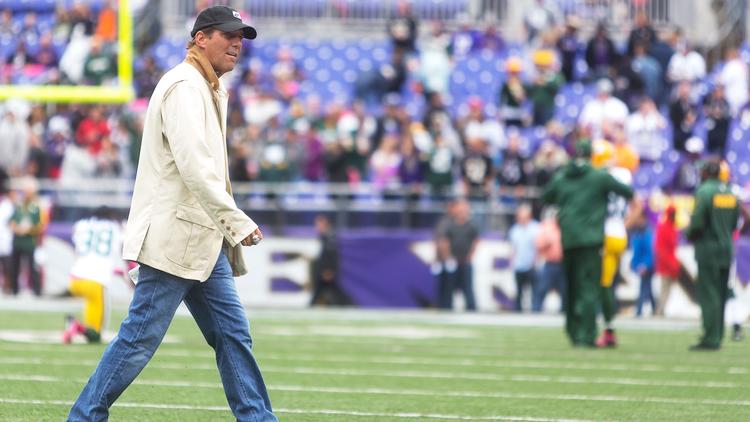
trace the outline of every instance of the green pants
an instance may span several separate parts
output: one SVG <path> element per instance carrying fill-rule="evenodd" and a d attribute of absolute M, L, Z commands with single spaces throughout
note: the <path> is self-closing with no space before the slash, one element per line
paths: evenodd
<path fill-rule="evenodd" d="M 571 341 L 575 345 L 594 346 L 597 331 L 596 326 L 596 317 L 601 295 L 601 287 L 600 283 L 602 262 L 601 251 L 601 245 L 592 247 L 572 248 L 564 251 L 563 263 L 567 279 L 568 299 L 566 305 L 566 331 Z"/>
<path fill-rule="evenodd" d="M 615 285 L 613 285 L 608 287 L 600 286 L 601 292 L 601 307 L 604 320 L 607 324 L 611 323 L 616 315 L 617 309 L 617 304 L 615 294 Z"/>
<path fill-rule="evenodd" d="M 729 295 L 729 290 L 728 286 L 729 278 L 729 267 L 720 266 L 708 261 L 698 260 L 697 296 L 701 309 L 704 334 L 701 343 L 708 346 L 718 347 L 721 343 L 724 332 L 724 323 L 725 305 Z"/>

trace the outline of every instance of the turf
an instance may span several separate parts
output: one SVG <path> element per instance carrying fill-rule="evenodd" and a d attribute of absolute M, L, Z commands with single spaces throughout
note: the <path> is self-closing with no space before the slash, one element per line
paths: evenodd
<path fill-rule="evenodd" d="M 534 421 L 750 421 L 750 359 L 748 342 L 726 343 L 721 352 L 687 352 L 687 346 L 695 341 L 698 329 L 685 329 L 632 324 L 619 332 L 621 346 L 613 350 L 587 350 L 570 348 L 559 327 L 525 326 L 502 324 L 503 316 L 472 320 L 437 314 L 395 314 L 372 312 L 276 312 L 251 313 L 254 351 L 264 373 L 276 411 L 281 421 L 497 420 Z M 177 316 L 168 334 L 175 342 L 163 344 L 149 365 L 111 410 L 112 420 L 187 421 L 232 420 L 214 363 L 213 356 L 190 317 Z M 0 421 L 63 421 L 68 409 L 96 364 L 104 346 L 79 344 L 69 345 L 0 341 Z M 0 310 L 0 330 L 51 332 L 62 328 L 62 312 L 36 313 Z"/>

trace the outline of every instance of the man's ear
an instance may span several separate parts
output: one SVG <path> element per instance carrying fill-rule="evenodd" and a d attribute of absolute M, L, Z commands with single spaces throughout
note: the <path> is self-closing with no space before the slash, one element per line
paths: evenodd
<path fill-rule="evenodd" d="M 195 44 L 201 48 L 205 48 L 206 44 L 206 43 L 209 38 L 203 31 L 198 31 L 195 36 Z"/>

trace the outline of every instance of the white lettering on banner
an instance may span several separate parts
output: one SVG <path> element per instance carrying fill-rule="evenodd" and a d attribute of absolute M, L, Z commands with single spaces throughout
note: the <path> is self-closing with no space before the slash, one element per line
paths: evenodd
<path fill-rule="evenodd" d="M 242 302 L 248 306 L 301 308 L 308 306 L 311 294 L 308 286 L 312 260 L 319 254 L 320 246 L 318 238 L 305 237 L 301 238 L 268 238 L 259 245 L 243 249 L 249 274 L 237 279 L 236 286 Z M 516 286 L 511 268 L 496 268 L 497 260 L 509 260 L 510 246 L 506 241 L 486 239 L 479 242 L 473 261 L 474 273 L 474 289 L 479 310 L 491 312 L 500 310 L 501 305 L 496 299 L 494 292 L 498 291 L 511 300 L 516 296 Z M 40 249 L 46 259 L 38 264 L 44 267 L 46 293 L 64 292 L 69 282 L 69 272 L 74 260 L 74 252 L 71 244 L 56 237 L 48 236 Z M 666 316 L 692 318 L 700 316 L 699 307 L 688 298 L 681 288 L 673 287 L 665 309 Z M 619 300 L 632 303 L 637 299 L 639 291 L 639 278 L 629 270 L 630 252 L 623 256 L 621 271 L 625 281 L 617 287 L 616 295 Z M 419 241 L 411 244 L 410 251 L 429 267 L 435 260 L 435 247 L 433 241 Z M 110 291 L 113 301 L 122 303 L 131 301 L 132 290 L 124 283 L 114 283 Z M 683 245 L 678 252 L 678 256 L 692 274 L 696 273 L 692 247 Z M 735 292 L 742 307 L 739 312 L 750 313 L 750 287 L 736 286 Z M 298 288 L 287 291 L 273 291 L 272 284 L 274 279 L 286 279 Z M 554 311 L 559 309 L 559 298 L 556 292 L 551 292 L 545 301 L 544 310 Z M 658 276 L 653 279 L 654 296 L 658 299 L 662 281 Z M 463 298 L 457 294 L 455 303 L 458 309 L 462 307 Z M 524 308 L 530 308 L 526 302 Z"/>
<path fill-rule="evenodd" d="M 308 306 L 311 298 L 311 292 L 307 285 L 309 284 L 311 262 L 318 254 L 320 250 L 320 241 L 316 238 L 267 238 L 257 246 L 243 249 L 248 274 L 237 279 L 236 284 L 242 303 L 252 306 L 273 307 L 289 307 L 300 308 Z M 273 279 L 285 279 L 295 284 L 301 290 L 293 291 L 274 292 L 272 288 Z"/>

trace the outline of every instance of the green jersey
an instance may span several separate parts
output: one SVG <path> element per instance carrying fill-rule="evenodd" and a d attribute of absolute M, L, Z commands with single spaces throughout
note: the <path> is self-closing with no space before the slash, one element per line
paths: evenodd
<path fill-rule="evenodd" d="M 610 192 L 629 199 L 633 197 L 633 190 L 628 186 L 618 181 L 611 175 L 605 171 L 592 168 L 588 162 L 581 163 L 573 160 L 564 167 L 546 187 L 542 195 L 542 200 L 546 203 L 559 207 L 558 220 L 561 231 L 563 249 L 597 246 L 603 245 L 604 240 L 604 230 Z"/>
<path fill-rule="evenodd" d="M 695 208 L 686 232 L 686 237 L 694 243 L 696 261 L 707 261 L 726 268 L 731 266 L 733 251 L 733 235 L 738 223 L 740 212 L 740 202 L 728 185 L 715 179 L 710 179 L 700 185 L 695 194 Z"/>

